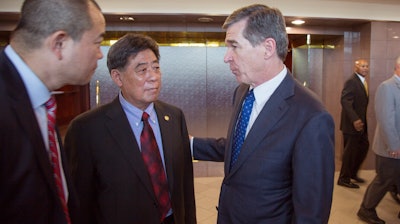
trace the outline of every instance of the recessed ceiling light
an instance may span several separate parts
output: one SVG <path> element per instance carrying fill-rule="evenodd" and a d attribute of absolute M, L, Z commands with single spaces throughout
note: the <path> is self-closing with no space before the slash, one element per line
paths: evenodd
<path fill-rule="evenodd" d="M 134 18 L 130 16 L 121 16 L 120 19 L 122 21 L 134 21 Z"/>
<path fill-rule="evenodd" d="M 300 25 L 305 23 L 305 21 L 303 20 L 297 19 L 299 20 L 295 20 L 290 23 L 297 25 Z"/>
<path fill-rule="evenodd" d="M 206 23 L 211 22 L 214 20 L 212 18 L 208 17 L 202 17 L 198 18 L 198 21 L 201 22 L 205 22 Z"/>

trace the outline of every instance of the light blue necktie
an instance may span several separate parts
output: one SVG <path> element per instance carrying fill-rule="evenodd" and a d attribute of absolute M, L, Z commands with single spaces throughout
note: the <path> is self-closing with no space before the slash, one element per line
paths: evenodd
<path fill-rule="evenodd" d="M 237 160 L 242 146 L 245 138 L 246 131 L 249 121 L 250 116 L 255 98 L 254 96 L 253 89 L 247 93 L 244 103 L 244 105 L 243 103 L 241 112 L 239 116 L 239 120 L 237 122 L 233 139 L 233 148 L 231 161 L 230 166 L 231 169 Z"/>

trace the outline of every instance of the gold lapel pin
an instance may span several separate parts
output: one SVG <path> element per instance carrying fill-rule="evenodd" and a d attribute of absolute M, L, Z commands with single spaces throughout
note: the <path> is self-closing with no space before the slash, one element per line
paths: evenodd
<path fill-rule="evenodd" d="M 164 119 L 167 121 L 169 121 L 170 117 L 166 115 L 165 114 Z"/>

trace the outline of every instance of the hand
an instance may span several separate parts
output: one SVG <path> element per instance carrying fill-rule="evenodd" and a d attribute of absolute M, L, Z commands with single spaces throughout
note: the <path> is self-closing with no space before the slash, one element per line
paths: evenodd
<path fill-rule="evenodd" d="M 361 119 L 359 119 L 355 121 L 354 120 L 353 125 L 357 132 L 358 131 L 362 131 L 364 127 L 364 124 Z"/>
<path fill-rule="evenodd" d="M 400 150 L 396 150 L 394 151 L 388 151 L 389 157 L 391 158 L 395 158 L 395 159 L 399 158 L 400 154 Z"/>

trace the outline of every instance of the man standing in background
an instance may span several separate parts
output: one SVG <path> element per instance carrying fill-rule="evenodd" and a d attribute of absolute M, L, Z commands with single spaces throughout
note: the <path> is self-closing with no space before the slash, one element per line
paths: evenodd
<path fill-rule="evenodd" d="M 377 122 L 372 149 L 376 155 L 376 175 L 366 190 L 361 206 L 357 214 L 363 221 L 372 224 L 384 224 L 385 222 L 378 217 L 376 212 L 376 208 L 382 199 L 393 186 L 400 187 L 400 57 L 398 57 L 395 62 L 394 75 L 390 78 L 379 85 L 376 92 L 375 99 L 375 110 Z M 396 192 L 400 192 L 398 188 Z"/>
<path fill-rule="evenodd" d="M 55 124 L 56 105 L 51 92 L 67 84 L 76 85 L 83 85 L 89 82 L 97 66 L 97 61 L 103 57 L 100 47 L 105 30 L 105 20 L 97 3 L 91 0 L 26 0 L 22 6 L 20 19 L 10 39 L 10 43 L 0 55 L 0 212 L 0 223 L 65 224 L 75 223 L 77 210 L 77 199 L 68 170 L 65 154 Z"/>
<path fill-rule="evenodd" d="M 364 58 L 359 60 L 355 61 L 355 73 L 345 82 L 341 97 L 341 104 L 342 108 L 340 128 L 343 134 L 344 150 L 342 160 L 342 164 L 338 181 L 338 185 L 350 188 L 359 188 L 359 186 L 351 181 L 352 180 L 358 183 L 363 183 L 366 181 L 358 176 L 358 172 L 367 155 L 369 146 L 367 122 L 367 108 L 369 99 L 368 94 L 368 86 L 366 81 L 366 77 L 369 71 L 369 67 L 368 63 Z"/>

